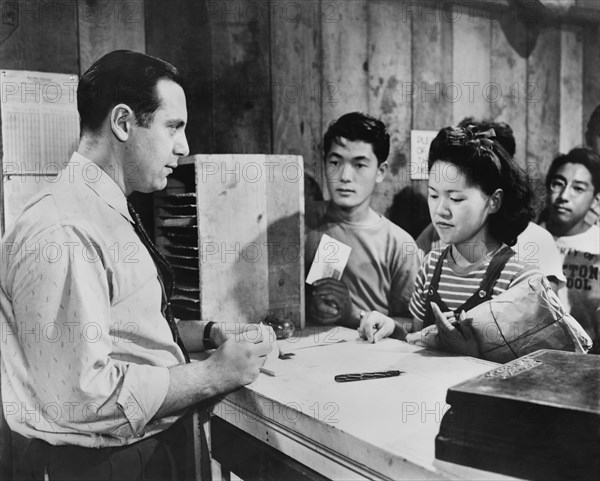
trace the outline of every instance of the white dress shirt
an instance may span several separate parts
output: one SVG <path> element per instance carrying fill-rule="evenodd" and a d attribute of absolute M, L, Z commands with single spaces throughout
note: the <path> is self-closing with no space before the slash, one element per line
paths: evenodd
<path fill-rule="evenodd" d="M 1 379 L 4 414 L 11 429 L 27 437 L 40 438 L 52 444 L 70 444 L 92 447 L 115 446 L 132 443 L 166 429 L 179 418 L 175 416 L 152 420 L 166 396 L 170 379 L 167 367 L 186 362 L 161 312 L 161 289 L 154 261 L 134 231 L 125 196 L 116 183 L 94 163 L 75 153 L 52 187 L 32 197 L 17 220 L 8 230 L 0 246 Z"/>

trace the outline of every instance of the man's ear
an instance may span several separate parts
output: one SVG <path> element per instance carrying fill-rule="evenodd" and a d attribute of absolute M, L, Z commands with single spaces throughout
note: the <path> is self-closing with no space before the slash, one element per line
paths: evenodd
<path fill-rule="evenodd" d="M 111 129 L 114 134 L 120 141 L 124 142 L 128 140 L 132 126 L 135 121 L 134 113 L 128 105 L 124 104 L 118 104 L 111 110 L 110 117 L 110 121 Z"/>
<path fill-rule="evenodd" d="M 498 189 L 490 196 L 489 201 L 490 209 L 490 213 L 494 213 L 498 212 L 502 205 L 504 194 L 503 190 L 502 189 Z"/>
<path fill-rule="evenodd" d="M 378 183 L 382 182 L 385 177 L 387 173 L 388 167 L 389 167 L 387 161 L 381 163 L 378 167 L 377 175 L 376 179 L 376 183 Z"/>
<path fill-rule="evenodd" d="M 592 201 L 590 208 L 597 212 L 600 210 L 600 192 L 599 192 L 597 193 L 596 193 Z"/>

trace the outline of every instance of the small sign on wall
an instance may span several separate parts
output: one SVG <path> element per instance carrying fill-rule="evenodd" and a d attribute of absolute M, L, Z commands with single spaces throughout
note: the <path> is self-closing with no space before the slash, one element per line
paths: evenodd
<path fill-rule="evenodd" d="M 439 131 L 421 130 L 411 130 L 411 145 L 410 172 L 411 180 L 428 180 L 428 170 L 427 163 L 430 144 Z"/>

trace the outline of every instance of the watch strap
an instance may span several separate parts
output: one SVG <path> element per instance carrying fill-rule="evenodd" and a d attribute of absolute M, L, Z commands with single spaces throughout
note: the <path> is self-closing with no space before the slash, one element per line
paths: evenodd
<path fill-rule="evenodd" d="M 205 349 L 216 349 L 217 347 L 213 341 L 212 341 L 210 336 L 212 328 L 215 323 L 214 321 L 209 321 L 205 326 L 203 332 L 203 344 Z"/>

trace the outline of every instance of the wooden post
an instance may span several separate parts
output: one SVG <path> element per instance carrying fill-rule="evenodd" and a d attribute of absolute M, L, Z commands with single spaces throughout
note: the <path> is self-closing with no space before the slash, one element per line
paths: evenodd
<path fill-rule="evenodd" d="M 195 167 L 200 283 L 200 314 L 202 319 L 235 322 L 260 322 L 269 314 L 286 317 L 299 328 L 304 327 L 304 220 L 302 166 L 302 158 L 297 156 L 215 154 L 191 156 L 183 160 L 184 164 L 192 163 Z"/>

